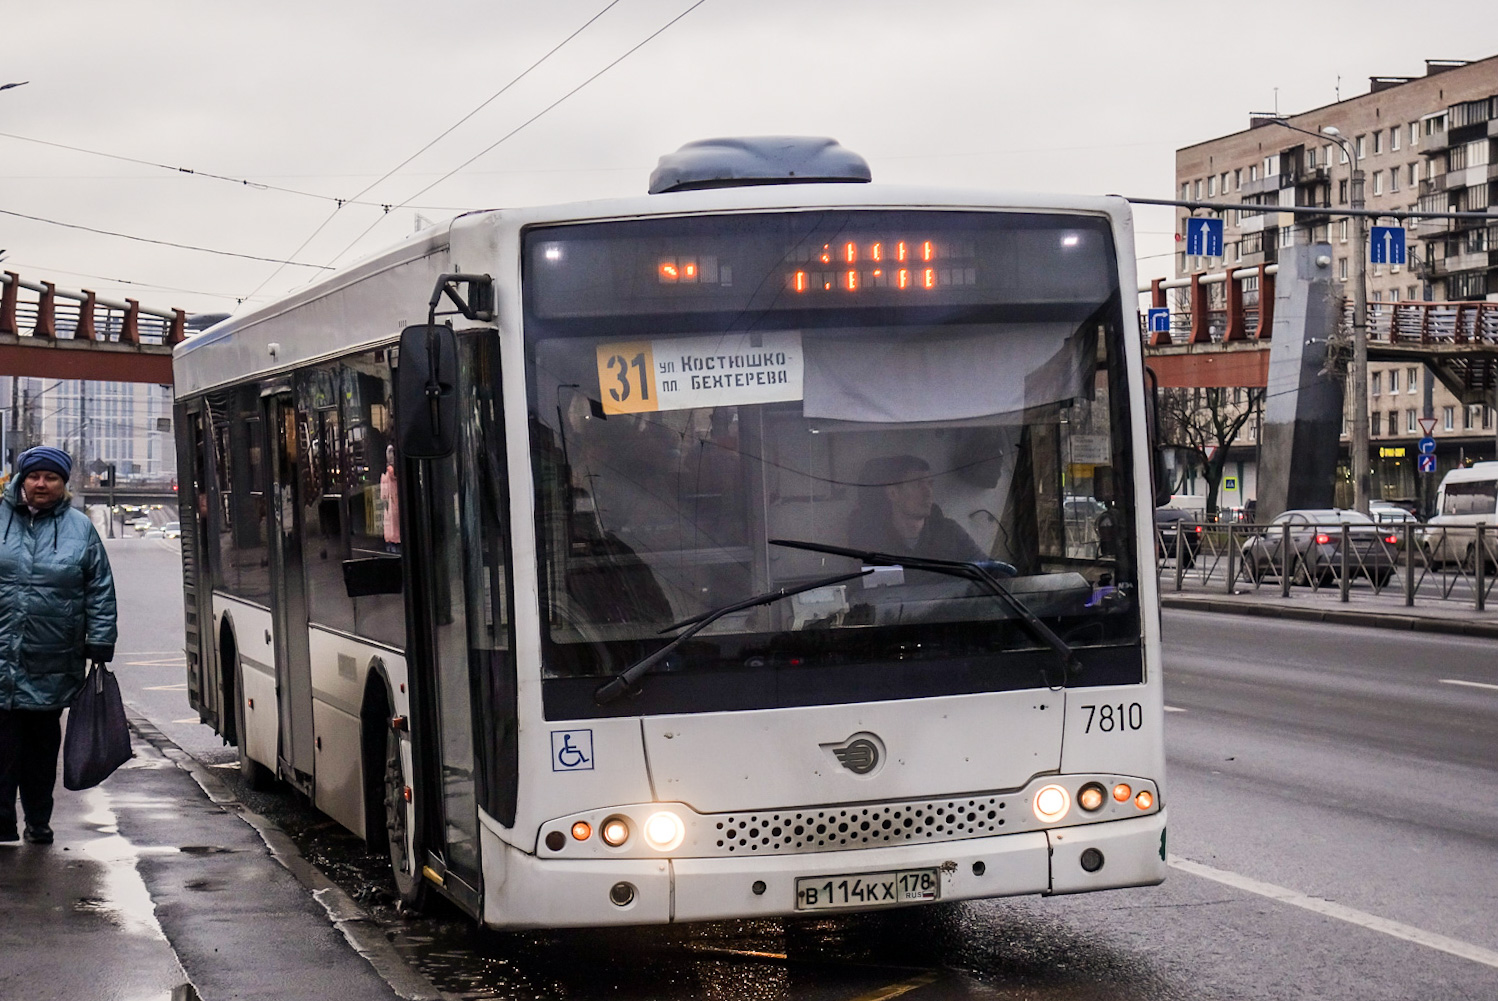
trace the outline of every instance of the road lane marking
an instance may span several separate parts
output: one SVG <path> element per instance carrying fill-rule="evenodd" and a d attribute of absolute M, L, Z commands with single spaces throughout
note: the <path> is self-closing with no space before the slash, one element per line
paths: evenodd
<path fill-rule="evenodd" d="M 186 682 L 157 686 L 147 686 L 142 690 L 151 691 L 185 691 L 187 687 Z"/>
<path fill-rule="evenodd" d="M 1440 683 L 1454 685 L 1471 687 L 1490 690 L 1498 690 L 1498 684 L 1493 684 L 1453 679 L 1440 679 Z"/>
<path fill-rule="evenodd" d="M 199 718 L 195 717 L 187 718 L 169 721 L 174 724 L 194 724 L 202 722 Z"/>
<path fill-rule="evenodd" d="M 909 980 L 872 991 L 855 997 L 850 1001 L 887 1001 L 933 983 L 942 977 L 940 973 L 932 972 L 917 976 Z"/>
<path fill-rule="evenodd" d="M 1419 928 L 1258 880 L 1233 872 L 1219 869 L 1172 854 L 1168 859 L 1171 866 L 1185 872 L 1394 937 L 1486 965 L 1498 968 L 1498 952 Z"/>
<path fill-rule="evenodd" d="M 1186 709 L 1167 705 L 1163 707 L 1165 712 L 1186 712 Z"/>

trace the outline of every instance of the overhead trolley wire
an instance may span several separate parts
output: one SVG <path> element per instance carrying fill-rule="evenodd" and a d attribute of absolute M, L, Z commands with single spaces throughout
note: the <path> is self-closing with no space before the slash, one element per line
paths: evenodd
<path fill-rule="evenodd" d="M 615 6 L 621 0 L 611 0 L 606 5 L 575 30 L 483 102 L 398 164 L 362 189 L 348 203 L 360 198 L 375 187 L 382 183 L 462 125 L 550 58 Z M 291 256 L 298 254 L 327 227 L 347 203 L 340 203 L 326 219 L 307 237 Z M 246 298 L 252 298 L 281 272 L 279 267 L 258 285 Z M 408 207 L 416 195 L 397 205 L 383 205 L 385 216 L 394 209 Z M 384 218 L 383 214 L 356 238 L 355 244 Z M 346 253 L 347 247 L 332 259 Z M 438 180 L 445 180 L 450 174 Z"/>
<path fill-rule="evenodd" d="M 330 266 L 253 255 L 142 237 L 22 213 L 0 208 L 0 214 L 42 223 L 140 242 L 225 256 L 264 262 L 323 270 L 331 270 Z"/>
<path fill-rule="evenodd" d="M 641 41 L 537 113 L 461 164 L 395 206 L 396 209 L 407 207 L 411 201 L 447 180 L 496 148 L 564 102 L 663 33 L 702 5 L 707 0 L 697 0 L 693 4 Z M 367 235 L 381 220 L 377 219 L 342 250 L 329 259 L 331 263 L 341 257 Z"/>
<path fill-rule="evenodd" d="M 254 190 L 271 191 L 344 204 L 354 204 L 388 210 L 390 206 L 371 201 L 360 201 L 356 198 L 346 198 L 275 185 L 243 178 L 238 178 L 182 166 L 176 166 L 108 152 L 4 132 L 0 132 L 0 138 L 6 138 L 164 170 L 179 174 L 227 182 Z M 461 208 L 446 206 L 412 206 L 423 211 L 461 211 Z"/>

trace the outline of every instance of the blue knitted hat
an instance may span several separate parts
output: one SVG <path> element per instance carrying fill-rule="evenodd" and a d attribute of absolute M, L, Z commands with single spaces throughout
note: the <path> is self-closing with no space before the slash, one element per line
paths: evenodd
<path fill-rule="evenodd" d="M 17 474 L 23 478 L 31 472 L 40 471 L 53 471 L 66 480 L 71 475 L 72 459 L 65 451 L 51 446 L 36 446 L 22 453 L 17 462 Z"/>

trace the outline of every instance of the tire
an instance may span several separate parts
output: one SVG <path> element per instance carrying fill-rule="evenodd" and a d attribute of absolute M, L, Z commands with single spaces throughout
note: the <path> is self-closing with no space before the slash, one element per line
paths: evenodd
<path fill-rule="evenodd" d="M 248 737 L 246 714 L 247 697 L 245 693 L 243 663 L 237 651 L 237 646 L 231 637 L 226 644 L 228 653 L 233 662 L 234 680 L 233 692 L 235 703 L 235 734 L 239 757 L 239 769 L 241 777 L 252 790 L 265 791 L 272 789 L 276 783 L 276 776 L 268 767 L 250 757 L 247 749 Z"/>
<path fill-rule="evenodd" d="M 385 727 L 385 748 L 384 794 L 387 841 L 393 881 L 401 903 L 406 910 L 418 912 L 427 908 L 431 898 L 431 890 L 421 871 L 421 846 L 418 838 L 409 837 L 408 810 L 405 792 L 409 785 L 406 775 L 400 733 L 391 727 Z"/>

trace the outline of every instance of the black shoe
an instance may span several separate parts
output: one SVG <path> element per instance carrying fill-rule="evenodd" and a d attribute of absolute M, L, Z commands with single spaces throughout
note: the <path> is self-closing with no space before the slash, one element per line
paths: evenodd
<path fill-rule="evenodd" d="M 14 822 L 0 826 L 0 842 L 12 842 L 17 841 L 21 838 Z"/>
<path fill-rule="evenodd" d="M 24 830 L 24 840 L 31 844 L 52 844 L 54 839 L 54 834 L 49 825 L 42 824 L 40 825 L 27 825 Z"/>

